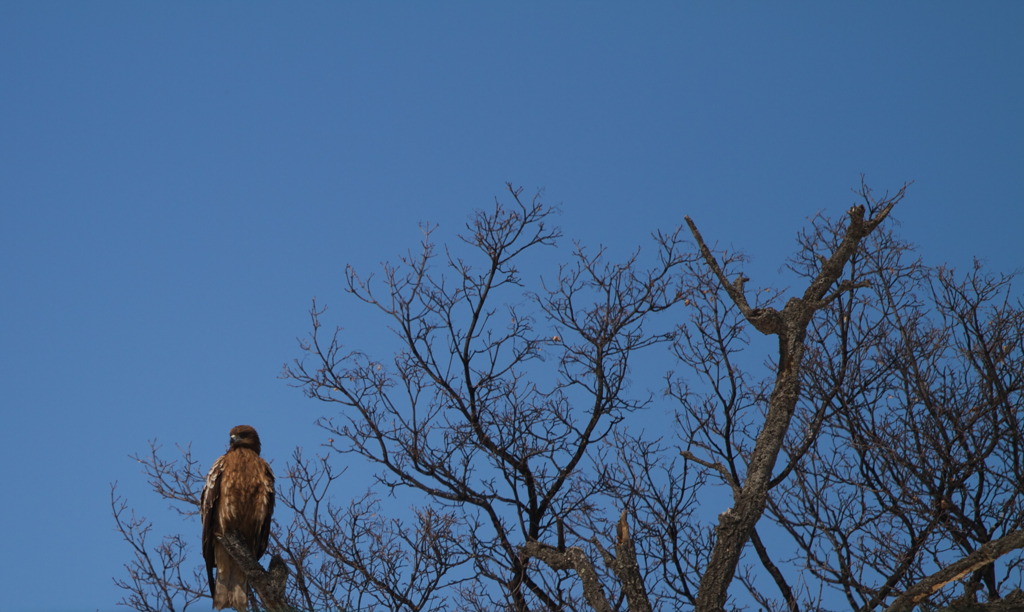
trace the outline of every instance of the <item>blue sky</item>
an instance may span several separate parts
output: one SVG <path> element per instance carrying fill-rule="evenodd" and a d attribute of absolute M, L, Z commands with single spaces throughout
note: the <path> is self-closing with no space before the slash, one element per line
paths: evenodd
<path fill-rule="evenodd" d="M 383 332 L 366 312 L 340 294 L 345 263 L 369 270 L 419 241 L 418 221 L 439 222 L 439 236 L 452 236 L 473 209 L 489 206 L 508 180 L 561 206 L 565 236 L 625 251 L 692 215 L 707 238 L 751 254 L 753 283 L 772 284 L 806 217 L 822 209 L 838 215 L 850 205 L 861 172 L 879 192 L 916 181 L 897 213 L 903 236 L 918 244 L 927 261 L 964 266 L 976 255 L 1001 272 L 1021 267 L 1024 198 L 1024 4 L 1008 2 L 726 3 L 371 3 L 27 2 L 0 3 L 0 379 L 3 383 L 0 452 L 5 467 L 0 611 L 113 609 L 121 594 L 110 583 L 130 554 L 112 527 L 107 488 L 112 481 L 165 531 L 192 530 L 151 495 L 129 454 L 146 450 L 147 440 L 189 444 L 206 464 L 223 451 L 228 428 L 250 422 L 263 433 L 265 456 L 283 464 L 296 444 L 312 449 L 324 438 L 311 424 L 323 409 L 277 378 L 283 363 L 299 355 L 295 339 L 308 331 L 307 309 L 313 296 L 331 305 L 334 320 L 371 345 Z"/>

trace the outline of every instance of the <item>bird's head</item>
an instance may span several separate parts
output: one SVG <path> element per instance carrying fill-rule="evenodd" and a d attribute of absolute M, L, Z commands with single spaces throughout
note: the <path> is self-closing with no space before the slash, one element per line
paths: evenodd
<path fill-rule="evenodd" d="M 231 429 L 229 433 L 230 439 L 230 449 L 247 448 L 254 451 L 259 454 L 261 449 L 261 445 L 259 437 L 255 429 L 248 425 L 240 425 Z"/>

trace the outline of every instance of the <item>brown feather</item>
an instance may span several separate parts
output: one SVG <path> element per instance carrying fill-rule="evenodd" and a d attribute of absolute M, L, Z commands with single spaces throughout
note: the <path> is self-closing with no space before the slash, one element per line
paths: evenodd
<path fill-rule="evenodd" d="M 258 560 L 267 549 L 275 497 L 274 490 L 274 476 L 270 467 L 259 455 L 260 441 L 254 429 L 245 425 L 232 428 L 229 451 L 214 462 L 208 475 L 201 498 L 201 516 L 203 525 L 202 546 L 214 607 L 218 609 L 232 607 L 238 610 L 246 610 L 248 586 L 244 573 L 218 541 L 218 537 L 229 531 L 237 531 Z"/>

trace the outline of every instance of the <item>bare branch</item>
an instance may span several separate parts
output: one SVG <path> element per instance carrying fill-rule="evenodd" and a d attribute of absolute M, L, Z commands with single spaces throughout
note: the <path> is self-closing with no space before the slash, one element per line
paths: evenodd
<path fill-rule="evenodd" d="M 556 570 L 570 570 L 576 572 L 582 582 L 584 595 L 589 605 L 597 612 L 612 612 L 613 609 L 606 596 L 597 572 L 585 552 L 580 547 L 570 547 L 562 551 L 555 547 L 534 541 L 525 543 L 522 547 L 522 554 L 528 558 L 537 558 Z"/>
<path fill-rule="evenodd" d="M 294 609 L 287 601 L 285 597 L 285 589 L 289 572 L 286 563 L 279 555 L 273 555 L 269 564 L 269 570 L 265 570 L 252 555 L 250 547 L 238 532 L 230 531 L 217 538 L 224 548 L 243 571 L 249 584 L 259 597 L 265 609 L 269 612 L 289 612 Z"/>
<path fill-rule="evenodd" d="M 910 610 L 949 583 L 960 580 L 972 572 L 998 559 L 1008 553 L 1024 547 L 1024 530 L 1018 530 L 987 543 L 971 554 L 918 582 L 890 604 L 886 611 L 895 612 Z"/>

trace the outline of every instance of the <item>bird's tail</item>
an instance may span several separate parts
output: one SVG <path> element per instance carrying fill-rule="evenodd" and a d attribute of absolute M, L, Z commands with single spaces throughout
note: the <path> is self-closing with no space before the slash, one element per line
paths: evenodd
<path fill-rule="evenodd" d="M 215 560 L 217 569 L 213 608 L 220 610 L 227 608 L 233 608 L 240 612 L 246 612 L 248 604 L 247 584 L 244 572 L 234 561 L 222 546 L 217 545 L 215 549 Z"/>

